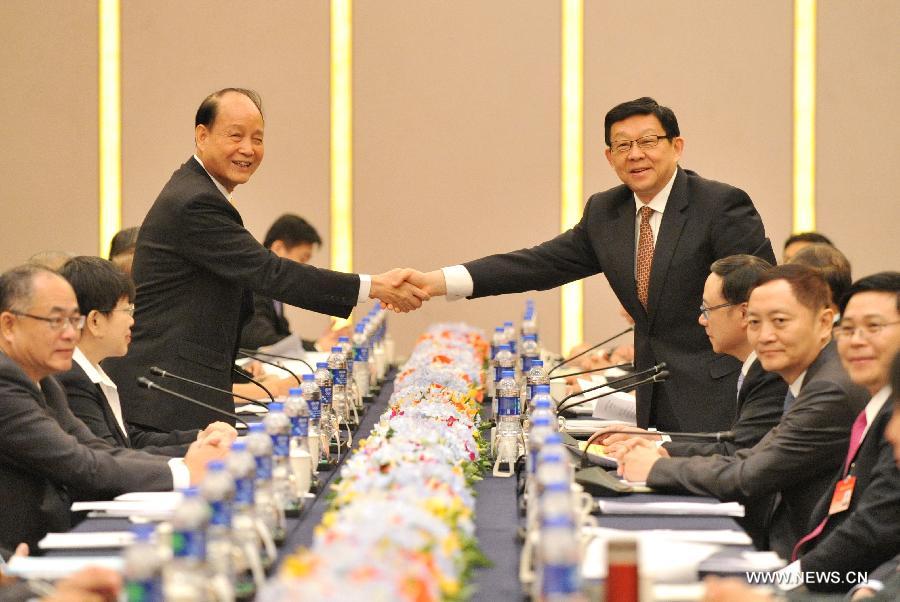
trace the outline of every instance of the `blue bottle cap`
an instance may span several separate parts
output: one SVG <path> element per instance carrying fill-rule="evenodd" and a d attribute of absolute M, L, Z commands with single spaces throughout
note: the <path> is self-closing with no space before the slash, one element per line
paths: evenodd
<path fill-rule="evenodd" d="M 302 375 L 302 380 L 305 381 L 314 381 L 314 374 L 310 373 L 308 373 Z"/>
<path fill-rule="evenodd" d="M 523 336 L 523 340 L 535 340 L 536 342 L 536 335 L 534 334 L 526 334 Z"/>
<path fill-rule="evenodd" d="M 184 498 L 190 498 L 199 496 L 199 490 L 196 486 L 192 486 L 182 489 L 181 491 Z"/>
<path fill-rule="evenodd" d="M 155 525 L 151 524 L 140 524 L 132 527 L 131 532 L 135 535 L 135 540 L 143 542 L 150 541 L 155 533 Z"/>
<path fill-rule="evenodd" d="M 509 327 L 513 326 L 513 322 L 511 321 L 505 321 L 504 324 L 505 327 Z"/>
<path fill-rule="evenodd" d="M 555 444 L 562 443 L 562 439 L 560 433 L 555 432 L 548 435 L 545 440 L 545 444 L 550 443 Z"/>
<path fill-rule="evenodd" d="M 495 327 L 495 332 L 499 333 L 503 333 L 504 331 L 504 327 L 502 326 L 499 326 Z"/>
<path fill-rule="evenodd" d="M 283 412 L 283 403 L 281 402 L 275 402 L 268 404 L 269 413 L 278 412 Z"/>
<path fill-rule="evenodd" d="M 261 433 L 265 433 L 265 425 L 260 422 L 255 423 L 250 423 L 248 427 L 248 433 L 255 433 L 259 432 Z"/>
<path fill-rule="evenodd" d="M 503 368 L 501 371 L 501 377 L 504 378 L 514 378 L 515 372 L 515 370 L 510 368 Z"/>
<path fill-rule="evenodd" d="M 509 351 L 511 350 L 511 346 L 508 344 L 501 344 L 498 348 L 498 350 L 502 351 L 503 350 Z"/>
<path fill-rule="evenodd" d="M 342 347 L 336 346 L 335 346 L 331 348 L 331 352 L 334 353 L 339 353 L 343 351 Z"/>
<path fill-rule="evenodd" d="M 231 445 L 231 451 L 241 452 L 246 450 L 246 442 L 241 439 L 236 439 Z"/>
<path fill-rule="evenodd" d="M 221 471 L 225 469 L 225 462 L 220 459 L 215 459 L 217 460 L 212 460 L 207 463 L 207 471 Z"/>
<path fill-rule="evenodd" d="M 317 368 L 327 368 L 327 362 L 317 362 L 316 365 Z"/>
<path fill-rule="evenodd" d="M 548 416 L 538 416 L 532 419 L 532 426 L 551 426 L 551 421 Z"/>
<path fill-rule="evenodd" d="M 349 337 L 345 336 L 340 336 L 338 340 L 338 342 L 349 342 Z"/>
<path fill-rule="evenodd" d="M 360 323 L 355 326 L 354 332 L 359 333 L 364 333 L 365 327 L 364 323 Z"/>
<path fill-rule="evenodd" d="M 543 360 L 535 359 L 531 361 L 531 366 L 533 367 L 538 366 L 542 367 L 544 364 Z"/>

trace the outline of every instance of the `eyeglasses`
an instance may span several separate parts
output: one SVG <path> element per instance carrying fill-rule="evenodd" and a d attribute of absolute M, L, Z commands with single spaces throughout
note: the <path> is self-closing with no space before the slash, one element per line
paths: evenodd
<path fill-rule="evenodd" d="M 876 336 L 885 328 L 892 325 L 900 324 L 900 320 L 892 322 L 871 322 L 857 326 L 850 324 L 842 324 L 834 327 L 833 332 L 835 337 L 841 339 L 851 339 L 858 330 L 863 338 L 868 339 Z"/>
<path fill-rule="evenodd" d="M 711 307 L 707 307 L 703 305 L 700 306 L 700 312 L 705 320 L 709 320 L 709 314 L 711 311 L 719 309 L 736 305 L 735 303 L 726 303 L 718 305 Z"/>
<path fill-rule="evenodd" d="M 133 318 L 135 311 L 135 304 L 130 304 L 126 306 L 121 308 L 113 308 L 108 310 L 104 310 L 99 313 L 110 313 L 116 311 L 124 312 Z"/>
<path fill-rule="evenodd" d="M 85 316 L 81 315 L 44 317 L 18 311 L 10 310 L 14 315 L 25 317 L 46 322 L 53 331 L 60 331 L 65 330 L 66 326 L 70 326 L 77 331 L 83 330 L 85 322 Z"/>
<path fill-rule="evenodd" d="M 633 140 L 616 140 L 611 143 L 610 147 L 613 153 L 620 154 L 629 152 L 633 144 L 637 144 L 638 148 L 645 150 L 651 149 L 656 147 L 661 139 L 670 139 L 672 136 L 664 135 L 646 135 Z"/>

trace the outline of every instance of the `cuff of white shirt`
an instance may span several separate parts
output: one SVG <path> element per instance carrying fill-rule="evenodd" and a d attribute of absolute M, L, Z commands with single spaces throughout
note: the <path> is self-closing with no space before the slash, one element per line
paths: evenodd
<path fill-rule="evenodd" d="M 361 304 L 366 302 L 369 300 L 369 296 L 371 289 L 371 276 L 367 274 L 359 274 L 360 282 L 359 292 L 358 297 L 357 304 Z"/>
<path fill-rule="evenodd" d="M 803 585 L 802 576 L 802 570 L 800 565 L 801 561 L 797 560 L 776 572 L 775 584 L 782 591 L 790 591 L 802 585 Z"/>
<path fill-rule="evenodd" d="M 191 479 L 190 472 L 185 463 L 183 458 L 173 458 L 168 461 L 168 465 L 172 473 L 173 481 L 173 490 L 177 490 L 184 489 L 190 486 Z"/>
<path fill-rule="evenodd" d="M 657 443 L 657 447 L 661 447 L 664 443 L 671 442 L 672 440 L 671 436 L 664 434 L 660 434 L 662 435 L 658 435 L 662 438 L 655 443 Z"/>
<path fill-rule="evenodd" d="M 847 593 L 847 598 L 851 599 L 854 594 L 861 589 L 868 588 L 875 592 L 880 592 L 884 588 L 884 584 L 878 580 L 868 580 L 867 582 L 859 584 L 850 589 Z"/>
<path fill-rule="evenodd" d="M 453 301 L 465 298 L 472 295 L 474 287 L 474 283 L 470 274 L 464 266 L 460 265 L 441 268 L 445 279 L 447 292 L 445 297 L 449 301 Z"/>

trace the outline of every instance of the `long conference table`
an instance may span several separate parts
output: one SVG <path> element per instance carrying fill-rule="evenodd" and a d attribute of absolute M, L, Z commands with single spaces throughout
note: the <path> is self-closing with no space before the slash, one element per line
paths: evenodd
<path fill-rule="evenodd" d="M 474 573 L 475 592 L 471 599 L 477 602 L 496 602 L 500 600 L 523 600 L 523 589 L 519 582 L 519 559 L 522 546 L 518 533 L 522 522 L 518 508 L 517 479 L 498 477 L 487 474 L 476 485 L 476 536 L 483 553 L 490 561 L 490 566 L 477 569 Z M 733 519 L 723 517 L 599 515 L 598 526 L 633 531 L 652 529 L 694 530 L 723 530 L 742 531 Z M 312 542 L 314 529 L 320 522 L 329 505 L 324 494 L 350 452 L 346 452 L 336 466 L 326 470 L 320 469 L 318 475 L 322 487 L 318 496 L 304 507 L 297 518 L 288 518 L 285 543 L 280 547 L 276 567 L 299 546 L 309 546 Z M 393 389 L 393 381 L 388 379 L 370 403 L 366 403 L 366 411 L 354 436 L 354 441 L 366 436 L 387 408 Z M 131 529 L 131 523 L 125 518 L 88 518 L 73 528 L 75 532 L 124 531 Z M 710 498 L 646 494 L 635 494 L 618 499 L 640 502 L 653 501 L 702 501 Z M 47 555 L 110 555 L 109 550 L 51 550 Z"/>

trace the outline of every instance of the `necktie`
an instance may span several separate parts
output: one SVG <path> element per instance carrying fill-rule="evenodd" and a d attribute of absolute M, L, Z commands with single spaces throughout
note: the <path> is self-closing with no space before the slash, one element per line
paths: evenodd
<path fill-rule="evenodd" d="M 640 208 L 640 219 L 636 276 L 637 294 L 640 301 L 646 310 L 648 296 L 649 282 L 652 264 L 654 248 L 653 234 L 649 222 L 654 210 L 647 206 Z"/>
<path fill-rule="evenodd" d="M 857 417 L 853 424 L 851 429 L 850 440 L 847 455 L 845 460 L 842 478 L 847 476 L 851 462 L 859 448 L 867 422 L 865 411 L 863 410 Z M 816 528 L 798 541 L 794 548 L 792 556 L 792 561 L 797 559 L 800 549 L 804 544 L 820 535 L 826 525 L 830 515 L 826 515 L 822 521 L 818 524 Z"/>
<path fill-rule="evenodd" d="M 791 390 L 788 388 L 784 401 L 784 412 L 787 412 L 790 407 L 795 400 L 796 399 Z"/>

